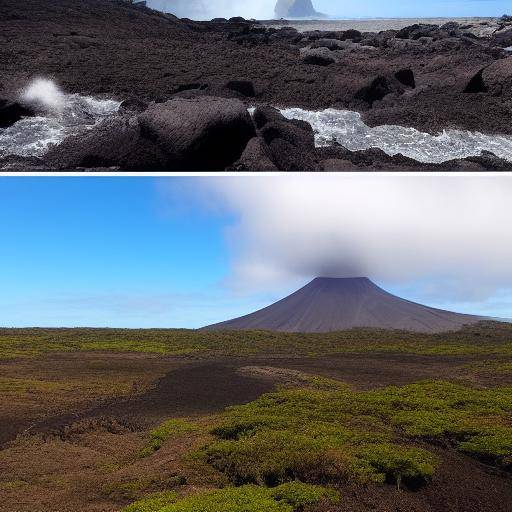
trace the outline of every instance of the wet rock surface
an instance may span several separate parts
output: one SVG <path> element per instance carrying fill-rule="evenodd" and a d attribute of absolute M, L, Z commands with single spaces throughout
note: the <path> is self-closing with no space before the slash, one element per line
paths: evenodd
<path fill-rule="evenodd" d="M 489 134 L 512 134 L 512 86 L 510 53 L 505 51 L 512 24 L 507 20 L 489 22 L 488 26 L 467 26 L 452 22 L 442 26 L 419 24 L 399 30 L 387 30 L 377 33 L 352 30 L 299 32 L 294 28 L 274 28 L 241 19 L 194 22 L 115 0 L 63 0 L 49 5 L 43 0 L 3 0 L 0 24 L 0 58 L 3 63 L 0 97 L 15 102 L 20 89 L 34 76 L 51 76 L 66 92 L 126 100 L 121 117 L 137 117 L 139 135 L 144 141 L 144 155 L 151 145 L 149 162 L 168 147 L 144 112 L 147 104 L 154 114 L 166 102 L 180 98 L 190 100 L 200 97 L 235 98 L 244 103 L 244 107 L 270 105 L 318 110 L 330 107 L 360 112 L 368 126 L 395 125 L 412 127 L 433 134 L 449 129 L 471 130 Z M 309 168 L 321 170 L 320 150 L 295 146 L 288 138 L 277 137 L 268 143 L 258 127 L 251 127 L 246 116 L 241 137 L 228 141 L 232 148 L 209 165 L 216 170 L 232 167 L 244 153 L 247 157 L 269 147 L 270 161 L 280 169 Z M 206 156 L 189 159 L 180 157 L 162 160 L 164 168 L 171 162 L 186 162 L 186 169 L 195 170 L 206 161 Z M 116 158 L 104 163 L 119 167 L 133 167 Z M 396 162 L 399 167 L 423 168 L 422 164 Z M 50 157 L 60 166 L 67 159 L 56 156 L 56 148 Z M 133 142 L 137 137 L 124 127 L 121 132 Z M 484 157 L 476 166 L 498 165 Z M 247 146 L 256 133 L 261 141 Z M 113 131 L 103 126 L 101 138 Z M 378 167 L 380 156 L 373 155 L 374 166 Z M 382 166 L 394 165 L 382 156 Z M 276 162 L 272 155 L 280 153 L 282 162 Z"/>

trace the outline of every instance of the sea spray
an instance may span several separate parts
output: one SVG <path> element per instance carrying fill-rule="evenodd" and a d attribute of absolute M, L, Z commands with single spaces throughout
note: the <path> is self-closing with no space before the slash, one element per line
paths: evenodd
<path fill-rule="evenodd" d="M 66 103 L 66 96 L 60 89 L 54 81 L 43 78 L 36 78 L 22 91 L 21 96 L 22 102 L 27 103 L 48 113 L 61 113 L 65 107 Z"/>
<path fill-rule="evenodd" d="M 297 119 L 305 121 L 311 124 L 315 132 L 315 142 L 317 146 L 326 146 L 337 143 L 352 151 L 358 151 L 373 148 L 377 148 L 392 156 L 400 154 L 423 163 L 440 163 L 455 159 L 462 159 L 481 155 L 485 151 L 490 152 L 503 159 L 512 161 L 512 136 L 496 135 L 487 135 L 476 132 L 457 130 L 446 130 L 437 135 L 421 132 L 413 128 L 390 125 L 370 127 L 364 123 L 359 113 L 351 111 L 328 109 L 320 111 L 309 111 L 297 108 L 290 108 L 280 110 L 284 116 L 290 119 Z"/>
<path fill-rule="evenodd" d="M 118 111 L 120 102 L 108 99 L 104 100 L 91 97 L 65 93 L 51 79 L 37 78 L 29 83 L 20 93 L 21 101 L 32 106 L 38 114 L 37 116 L 24 118 L 8 128 L 0 131 L 0 156 L 15 155 L 26 157 L 39 157 L 45 154 L 52 145 L 58 144 L 71 135 L 76 135 L 92 128 L 102 120 L 113 115 Z"/>

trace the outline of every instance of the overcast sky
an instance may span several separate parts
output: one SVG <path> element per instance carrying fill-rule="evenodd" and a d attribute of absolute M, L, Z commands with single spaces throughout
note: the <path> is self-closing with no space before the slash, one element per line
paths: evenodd
<path fill-rule="evenodd" d="M 70 326 L 197 327 L 253 311 L 280 298 L 319 275 L 341 277 L 366 275 L 391 292 L 429 305 L 471 313 L 512 318 L 512 214 L 510 177 L 458 176 L 454 177 L 333 175 L 314 176 L 182 178 L 5 178 L 0 185 L 0 236 L 3 244 L 0 253 L 0 326 Z"/>

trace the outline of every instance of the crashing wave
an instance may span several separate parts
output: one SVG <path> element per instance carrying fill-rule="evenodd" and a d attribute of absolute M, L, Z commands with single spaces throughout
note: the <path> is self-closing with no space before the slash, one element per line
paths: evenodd
<path fill-rule="evenodd" d="M 512 136 L 486 135 L 476 132 L 457 130 L 446 130 L 437 135 L 433 135 L 419 131 L 413 128 L 390 125 L 370 127 L 363 122 L 360 114 L 356 112 L 333 109 L 328 109 L 321 111 L 309 111 L 298 108 L 290 108 L 280 110 L 284 116 L 290 119 L 297 119 L 305 121 L 311 124 L 315 132 L 316 146 L 327 146 L 336 142 L 351 151 L 355 151 L 378 148 L 391 156 L 400 154 L 423 163 L 442 163 L 450 160 L 467 158 L 481 155 L 483 151 L 488 151 L 505 160 L 512 161 Z"/>
<path fill-rule="evenodd" d="M 63 92 L 51 81 L 43 79 L 36 79 L 20 94 L 23 102 L 30 105 L 39 115 L 24 118 L 7 128 L 0 130 L 0 156 L 14 155 L 26 157 L 36 157 L 44 155 L 52 145 L 58 144 L 70 135 L 79 134 L 93 127 L 103 119 L 116 113 L 121 103 L 113 100 L 103 100 L 77 94 L 67 94 Z"/>

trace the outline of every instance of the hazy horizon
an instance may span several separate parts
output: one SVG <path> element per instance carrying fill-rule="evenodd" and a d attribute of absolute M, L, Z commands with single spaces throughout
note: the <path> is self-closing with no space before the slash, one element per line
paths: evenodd
<path fill-rule="evenodd" d="M 427 3 L 416 0 L 406 3 L 396 0 L 391 0 L 385 3 L 375 0 L 362 0 L 356 3 L 346 3 L 342 5 L 336 0 L 313 0 L 314 7 L 318 11 L 325 14 L 334 19 L 403 18 L 488 17 L 497 17 L 512 11 L 510 2 L 502 0 L 434 0 Z M 266 19 L 273 19 L 276 0 L 258 0 L 249 4 L 244 0 L 214 0 L 207 2 L 203 0 L 148 0 L 148 5 L 153 8 L 173 13 L 181 17 L 187 17 L 195 19 L 210 19 L 216 17 L 225 17 L 242 16 L 247 18 Z"/>

